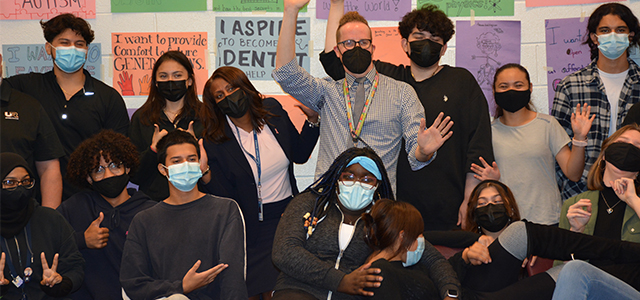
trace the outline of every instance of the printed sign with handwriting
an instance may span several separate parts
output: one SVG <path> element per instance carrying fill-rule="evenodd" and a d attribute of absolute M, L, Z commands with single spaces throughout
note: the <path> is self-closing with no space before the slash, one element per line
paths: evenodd
<path fill-rule="evenodd" d="M 255 11 L 276 12 L 283 12 L 283 0 L 213 0 L 213 11 L 226 12 L 251 12 Z M 307 12 L 307 6 L 305 5 L 299 12 Z"/>
<path fill-rule="evenodd" d="M 514 1 L 488 0 L 417 0 L 417 7 L 420 7 L 425 4 L 435 4 L 450 17 L 466 17 L 471 16 L 471 10 L 473 10 L 475 16 L 514 16 Z"/>
<path fill-rule="evenodd" d="M 272 80 L 270 73 L 275 67 L 276 50 L 281 23 L 281 17 L 216 17 L 216 41 L 217 45 L 216 60 L 216 67 L 225 66 L 232 66 L 243 70 L 250 80 Z M 310 61 L 309 51 L 310 27 L 310 18 L 298 18 L 295 43 L 296 55 L 299 65 L 309 71 Z"/>
<path fill-rule="evenodd" d="M 570 18 L 566 19 L 545 19 L 546 39 L 547 73 L 548 97 L 549 111 L 551 111 L 557 87 L 561 80 L 565 77 L 581 69 L 590 63 L 590 48 L 586 45 L 581 44 L 585 41 L 588 18 L 586 18 L 581 22 L 580 18 Z"/>
<path fill-rule="evenodd" d="M 0 0 L 0 20 L 24 20 L 28 19 L 41 20 L 47 20 L 64 13 L 71 13 L 83 19 L 96 19 L 96 9 L 95 0 Z"/>
<path fill-rule="evenodd" d="M 375 45 L 375 50 L 373 55 L 373 59 L 397 65 L 410 65 L 410 60 L 402 48 L 401 43 L 402 37 L 401 37 L 397 27 L 373 27 L 371 28 L 373 35 L 373 45 Z"/>
<path fill-rule="evenodd" d="M 54 63 L 51 56 L 46 53 L 45 44 L 6 44 L 2 46 L 4 65 L 7 71 L 4 75 L 7 77 L 20 74 L 24 74 L 33 72 L 40 73 L 45 73 L 53 69 Z M 87 53 L 87 58 L 84 67 L 92 76 L 98 79 L 102 79 L 101 43 L 91 43 Z"/>
<path fill-rule="evenodd" d="M 521 39 L 521 26 L 520 21 L 476 21 L 473 27 L 469 21 L 456 21 L 456 66 L 465 68 L 473 74 L 481 88 L 488 102 L 489 108 L 492 115 L 495 110 L 495 104 L 492 86 L 495 73 L 498 68 L 507 63 L 520 63 Z"/>
<path fill-rule="evenodd" d="M 208 76 L 208 67 L 207 63 L 208 49 L 208 41 L 207 32 L 153 32 L 151 33 L 112 33 L 113 73 L 113 87 L 124 96 L 143 95 L 148 95 L 153 66 L 158 58 L 167 51 L 172 50 L 182 51 L 189 60 L 193 66 L 196 80 L 196 89 L 200 95 Z"/>
<path fill-rule="evenodd" d="M 164 0 L 166 1 L 158 0 L 145 1 L 135 0 L 111 0 L 111 12 L 117 13 L 140 12 L 168 12 L 191 11 L 206 11 L 207 7 L 206 0 L 190 0 L 186 1 Z"/>
<path fill-rule="evenodd" d="M 345 12 L 350 11 L 357 11 L 369 21 L 376 20 L 386 20 L 399 21 L 407 13 L 411 10 L 411 0 L 344 0 Z M 331 0 L 317 0 L 316 5 L 316 19 L 327 19 L 331 3 Z"/>

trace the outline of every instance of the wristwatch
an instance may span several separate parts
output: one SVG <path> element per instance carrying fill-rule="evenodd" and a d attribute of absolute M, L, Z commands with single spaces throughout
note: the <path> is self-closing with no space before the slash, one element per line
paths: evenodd
<path fill-rule="evenodd" d="M 448 290 L 447 291 L 447 297 L 453 298 L 457 298 L 456 299 L 460 296 L 459 295 L 457 290 L 450 289 Z"/>

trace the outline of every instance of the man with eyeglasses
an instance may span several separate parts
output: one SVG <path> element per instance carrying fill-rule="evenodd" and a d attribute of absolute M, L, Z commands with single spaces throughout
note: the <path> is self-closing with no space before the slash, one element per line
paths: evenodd
<path fill-rule="evenodd" d="M 404 15 L 397 28 L 402 38 L 400 45 L 410 59 L 410 66 L 398 65 L 375 60 L 374 65 L 379 72 L 397 80 L 410 84 L 415 90 L 425 110 L 427 123 L 433 122 L 437 116 L 437 112 L 443 112 L 456 121 L 451 130 L 457 133 L 440 148 L 438 158 L 427 167 L 414 171 L 405 159 L 406 155 L 401 150 L 398 165 L 397 200 L 410 202 L 422 213 L 425 230 L 449 230 L 464 223 L 469 196 L 479 181 L 471 170 L 472 163 L 484 167 L 483 161 L 490 165 L 494 160 L 491 133 L 489 109 L 486 98 L 474 77 L 469 71 L 463 68 L 440 64 L 440 59 L 447 51 L 447 43 L 455 32 L 453 23 L 442 10 L 432 4 L 427 4 Z M 332 0 L 328 19 L 325 49 L 320 55 L 320 60 L 327 74 L 336 80 L 344 78 L 345 74 L 343 66 L 333 50 L 336 44 L 335 29 L 344 12 L 344 0 Z M 416 186 L 415 181 L 424 183 Z"/>
<path fill-rule="evenodd" d="M 276 55 L 276 68 L 271 75 L 281 85 L 282 89 L 310 108 L 320 112 L 322 123 L 320 129 L 320 146 L 316 172 L 316 176 L 323 174 L 338 155 L 348 148 L 355 146 L 370 146 L 381 158 L 384 163 L 394 190 L 396 182 L 396 168 L 403 138 L 406 144 L 407 158 L 412 169 L 417 170 L 429 164 L 435 156 L 435 151 L 453 134 L 449 130 L 453 123 L 441 113 L 427 130 L 424 118 L 424 110 L 411 86 L 378 73 L 371 60 L 371 55 L 375 48 L 372 44 L 371 31 L 366 20 L 356 12 L 349 12 L 343 16 L 336 31 L 337 45 L 335 49 L 345 68 L 346 78 L 337 82 L 330 78 L 320 79 L 312 76 L 297 64 L 295 57 L 295 35 L 298 10 L 309 2 L 308 0 L 286 0 L 284 4 L 284 14 Z"/>
<path fill-rule="evenodd" d="M 86 262 L 85 279 L 79 290 L 71 295 L 71 299 L 121 299 L 121 286 L 119 280 L 120 263 L 128 229 L 133 217 L 139 212 L 157 204 L 143 193 L 127 187 L 130 172 L 138 166 L 138 153 L 135 147 L 125 135 L 109 130 L 104 130 L 80 144 L 76 150 L 71 154 L 67 170 L 67 175 L 71 183 L 83 188 L 91 189 L 77 193 L 61 204 L 57 209 L 67 220 L 75 231 L 75 241 Z"/>
<path fill-rule="evenodd" d="M 2 56 L 0 54 L 0 103 L 4 117 L 0 121 L 2 132 L 0 136 L 0 152 L 11 152 L 22 156 L 27 162 L 32 170 L 36 170 L 35 179 L 39 179 L 40 185 L 34 190 L 35 198 L 41 200 L 41 205 L 56 209 L 61 202 L 63 181 L 60 169 L 59 158 L 64 156 L 64 151 L 56 133 L 46 112 L 37 100 L 26 94 L 12 88 L 2 78 L 3 73 Z"/>

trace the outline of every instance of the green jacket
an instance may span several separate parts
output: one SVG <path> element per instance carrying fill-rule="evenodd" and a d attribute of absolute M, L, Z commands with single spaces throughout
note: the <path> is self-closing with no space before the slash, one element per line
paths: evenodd
<path fill-rule="evenodd" d="M 567 216 L 567 214 L 569 207 L 577 202 L 581 199 L 587 199 L 591 200 L 592 216 L 586 224 L 585 229 L 583 233 L 593 235 L 597 218 L 593 217 L 598 215 L 598 206 L 600 191 L 593 191 L 589 190 L 566 200 L 563 205 L 559 223 L 559 227 L 565 229 L 570 229 L 570 225 Z M 621 240 L 640 243 L 640 219 L 636 213 L 631 207 L 627 205 L 624 216 L 621 232 Z"/>

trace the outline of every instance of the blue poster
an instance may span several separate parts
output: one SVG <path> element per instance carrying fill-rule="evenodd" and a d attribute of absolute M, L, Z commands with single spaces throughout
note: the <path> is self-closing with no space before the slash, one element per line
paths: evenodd
<path fill-rule="evenodd" d="M 45 73 L 53 69 L 54 64 L 50 55 L 47 54 L 44 43 L 42 44 L 6 44 L 2 46 L 4 65 L 7 71 L 3 76 L 8 77 L 19 74 L 24 74 L 34 72 L 41 73 Z M 94 78 L 102 79 L 101 43 L 93 43 L 89 45 L 87 60 L 84 67 Z"/>
<path fill-rule="evenodd" d="M 249 17 L 237 17 L 216 17 L 216 42 L 217 46 L 216 57 L 216 68 L 223 66 L 231 66 L 236 67 L 244 71 L 250 80 L 272 80 L 271 73 L 275 66 L 276 50 L 282 18 L 261 16 Z M 310 17 L 298 18 L 296 34 L 296 57 L 299 64 L 308 71 L 310 70 L 309 42 L 310 38 Z"/>

